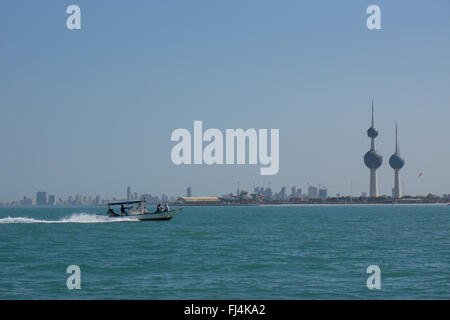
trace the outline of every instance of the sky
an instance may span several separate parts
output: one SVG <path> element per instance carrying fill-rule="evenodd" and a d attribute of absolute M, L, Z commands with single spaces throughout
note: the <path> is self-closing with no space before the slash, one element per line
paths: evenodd
<path fill-rule="evenodd" d="M 401 153 L 406 162 L 401 174 L 406 194 L 450 193 L 449 147 L 450 127 L 450 0 L 425 1 L 411 0 L 387 1 L 372 0 L 326 1 L 271 0 L 119 1 L 45 1 L 1 0 L 0 6 L 0 201 L 18 200 L 25 196 L 34 198 L 36 191 L 43 190 L 62 198 L 76 194 L 123 198 L 129 185 L 133 192 L 182 196 L 190 184 L 195 196 L 220 195 L 235 191 L 239 180 L 241 189 L 250 191 L 254 185 L 271 185 L 275 192 L 283 186 L 306 189 L 308 185 L 327 186 L 329 195 L 350 194 L 351 184 L 354 196 L 369 191 L 369 171 L 364 165 L 363 156 L 371 147 L 366 132 L 370 125 L 370 107 L 373 98 L 375 107 L 375 125 L 378 130 L 377 149 L 385 158 L 378 174 L 380 194 L 391 194 L 394 175 L 387 162 L 394 149 L 395 121 L 398 121 Z M 204 129 L 280 129 L 280 166 L 277 175 L 261 177 L 258 165 L 174 165 L 169 157 L 175 142 L 170 141 L 171 133 L 178 128 L 187 128 L 192 134 L 194 120 L 202 120 Z M 381 7 L 381 30 L 368 30 L 366 8 L 373 3 Z M 81 30 L 68 30 L 66 8 L 73 3 L 81 8 Z"/>

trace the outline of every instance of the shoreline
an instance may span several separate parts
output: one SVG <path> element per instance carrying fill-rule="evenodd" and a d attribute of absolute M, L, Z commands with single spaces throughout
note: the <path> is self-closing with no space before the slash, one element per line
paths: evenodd
<path fill-rule="evenodd" d="M 447 206 L 450 204 L 446 203 L 344 203 L 340 204 L 332 203 L 318 203 L 314 204 L 263 204 L 259 206 L 387 206 L 385 205 L 394 206 Z"/>
<path fill-rule="evenodd" d="M 394 206 L 450 206 L 450 203 L 437 202 L 435 203 L 290 203 L 268 204 L 208 204 L 183 204 L 171 203 L 170 206 L 173 207 L 302 207 L 325 206 Z M 0 209 L 17 208 L 27 209 L 38 208 L 106 208 L 106 205 L 97 205 L 91 206 L 87 205 L 77 206 L 66 206 L 62 205 L 60 206 L 57 205 L 53 206 L 6 206 L 0 207 Z M 152 204 L 145 207 L 150 207 L 155 206 Z"/>

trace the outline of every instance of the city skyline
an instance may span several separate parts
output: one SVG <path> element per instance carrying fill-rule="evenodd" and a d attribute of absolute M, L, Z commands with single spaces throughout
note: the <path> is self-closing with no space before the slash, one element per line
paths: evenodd
<path fill-rule="evenodd" d="M 289 194 L 286 186 L 281 186 L 280 189 L 273 188 L 270 182 L 265 185 L 255 185 L 247 191 L 246 189 L 239 189 L 240 181 L 237 182 L 238 187 L 235 193 L 231 191 L 227 193 L 210 195 L 200 194 L 192 195 L 192 185 L 187 186 L 185 194 L 173 195 L 167 195 L 163 193 L 157 194 L 153 194 L 142 192 L 131 192 L 131 187 L 127 186 L 125 194 L 121 196 L 103 197 L 99 194 L 93 195 L 86 195 L 80 194 L 70 195 L 66 197 L 58 197 L 54 194 L 47 194 L 47 191 L 37 191 L 34 198 L 30 198 L 25 195 L 22 199 L 7 201 L 0 201 L 0 206 L 51 206 L 55 205 L 62 206 L 103 206 L 112 201 L 125 201 L 145 199 L 148 204 L 155 204 L 159 202 L 173 202 L 184 197 L 194 197 L 210 196 L 224 198 L 229 198 L 242 196 L 242 194 L 259 195 L 270 200 L 280 200 L 285 201 L 295 199 L 321 199 L 323 200 L 333 198 L 370 198 L 365 191 L 359 195 L 350 193 L 351 194 L 329 194 L 328 189 L 326 185 L 308 185 L 303 189 L 302 185 L 291 185 Z M 399 199 L 403 196 L 410 197 L 418 197 L 425 198 L 431 196 L 449 200 L 450 193 L 438 194 L 434 194 L 430 193 L 421 195 L 415 195 L 401 194 L 400 189 L 396 189 L 400 184 L 400 180 L 397 176 L 398 174 L 397 169 L 395 173 L 394 187 L 391 195 L 385 193 L 375 198 L 386 198 Z M 397 147 L 396 152 L 390 157 L 399 156 Z"/>
<path fill-rule="evenodd" d="M 326 185 L 329 194 L 369 194 L 368 171 L 360 157 L 368 150 L 367 136 L 363 134 L 370 122 L 370 99 L 374 99 L 376 107 L 377 151 L 387 159 L 392 154 L 395 119 L 400 120 L 401 150 L 408 162 L 401 170 L 400 187 L 405 185 L 404 193 L 413 195 L 446 194 L 450 191 L 449 150 L 445 146 L 450 134 L 449 118 L 450 48 L 450 7 L 447 0 L 437 0 L 424 6 L 410 1 L 378 1 L 382 11 L 382 30 L 368 30 L 366 25 L 368 1 L 324 2 L 287 1 L 281 6 L 273 1 L 259 1 L 216 3 L 201 0 L 197 3 L 142 2 L 131 7 L 125 2 L 80 1 L 83 22 L 81 30 L 68 30 L 65 23 L 67 3 L 2 1 L 0 5 L 0 31 L 2 71 L 0 75 L 0 131 L 2 156 L 0 160 L 0 203 L 35 196 L 36 191 L 43 190 L 64 198 L 74 194 L 102 194 L 106 199 L 121 195 L 128 185 L 143 193 L 183 195 L 191 183 L 195 194 L 220 195 L 236 190 L 236 182 L 241 180 L 241 189 L 252 190 L 253 183 L 266 186 L 270 181 L 277 190 L 292 183 L 306 190 L 308 185 Z M 199 118 L 206 129 L 216 128 L 223 132 L 228 128 L 279 128 L 279 172 L 271 177 L 261 177 L 256 166 L 243 165 L 217 166 L 201 165 L 175 166 L 170 159 L 172 130 L 188 127 Z M 390 195 L 394 184 L 393 171 L 387 160 L 378 169 L 378 193 Z"/>

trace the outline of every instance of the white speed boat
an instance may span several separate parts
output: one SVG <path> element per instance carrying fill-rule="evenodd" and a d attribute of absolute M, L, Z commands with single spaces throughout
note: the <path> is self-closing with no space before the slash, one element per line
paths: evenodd
<path fill-rule="evenodd" d="M 123 217 L 129 217 L 136 218 L 141 221 L 154 220 L 169 220 L 177 213 L 182 210 L 182 208 L 174 209 L 168 211 L 164 210 L 151 212 L 147 210 L 144 204 L 145 200 L 135 200 L 131 201 L 112 202 L 108 203 L 108 210 L 107 215 L 112 218 Z M 116 213 L 112 207 L 115 206 L 120 206 L 120 213 Z M 130 205 L 132 206 L 125 207 L 125 205 Z"/>

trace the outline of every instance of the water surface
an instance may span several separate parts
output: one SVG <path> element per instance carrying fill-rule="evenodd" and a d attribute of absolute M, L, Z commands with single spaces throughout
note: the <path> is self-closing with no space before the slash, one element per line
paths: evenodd
<path fill-rule="evenodd" d="M 255 207 L 187 207 L 170 221 L 135 222 L 131 217 L 119 221 L 94 215 L 99 212 L 106 212 L 106 208 L 62 208 L 56 207 L 0 208 L 0 299 L 450 299 L 450 206 L 412 206 L 371 205 L 365 206 L 291 206 Z M 66 268 L 70 265 L 78 265 L 81 269 L 81 290 L 68 290 Z M 366 268 L 374 264 L 381 268 L 381 290 L 368 290 Z"/>

